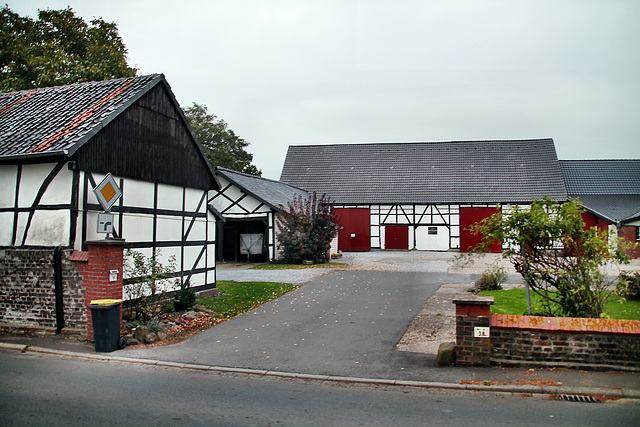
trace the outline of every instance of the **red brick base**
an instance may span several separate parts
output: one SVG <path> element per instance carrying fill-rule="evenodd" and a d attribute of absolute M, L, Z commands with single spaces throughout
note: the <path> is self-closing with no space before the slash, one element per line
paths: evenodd
<path fill-rule="evenodd" d="M 124 239 L 107 239 L 87 242 L 88 248 L 87 252 L 76 251 L 71 258 L 83 278 L 82 285 L 86 290 L 85 297 L 85 308 L 94 300 L 105 299 L 116 299 L 121 300 L 123 296 L 123 261 Z M 87 307 L 87 339 L 93 339 L 93 326 L 91 313 Z M 113 270 L 117 271 L 115 281 L 110 281 L 110 274 Z"/>

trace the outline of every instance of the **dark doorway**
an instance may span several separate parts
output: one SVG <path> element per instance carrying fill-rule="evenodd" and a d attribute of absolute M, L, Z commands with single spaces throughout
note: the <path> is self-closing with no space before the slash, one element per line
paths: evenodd
<path fill-rule="evenodd" d="M 218 243 L 222 248 L 218 252 L 217 261 L 238 262 L 264 262 L 268 261 L 268 227 L 266 219 L 253 219 L 249 220 L 228 220 L 219 228 Z M 255 238 L 262 235 L 262 239 Z"/>

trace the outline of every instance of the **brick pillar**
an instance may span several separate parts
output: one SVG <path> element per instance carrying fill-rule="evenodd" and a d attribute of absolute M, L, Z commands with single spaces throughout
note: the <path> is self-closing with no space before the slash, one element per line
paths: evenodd
<path fill-rule="evenodd" d="M 123 299 L 123 253 L 125 240 L 107 237 L 107 239 L 86 242 L 88 249 L 87 253 L 76 251 L 72 256 L 71 260 L 75 262 L 79 272 L 83 279 L 82 285 L 85 289 L 85 307 L 89 306 L 92 300 L 105 299 Z M 93 339 L 93 325 L 90 310 L 86 307 L 87 315 L 87 339 Z M 117 270 L 116 281 L 110 281 L 110 274 L 111 270 Z"/>
<path fill-rule="evenodd" d="M 456 365 L 479 366 L 490 366 L 490 335 L 489 331 L 491 319 L 490 307 L 493 303 L 493 297 L 482 297 L 473 295 L 469 295 L 458 299 L 454 299 L 453 302 L 456 306 Z"/>

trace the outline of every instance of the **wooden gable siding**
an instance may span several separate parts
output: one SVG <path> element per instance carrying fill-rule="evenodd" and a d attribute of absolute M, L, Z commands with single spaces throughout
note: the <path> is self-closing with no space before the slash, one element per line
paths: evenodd
<path fill-rule="evenodd" d="M 120 114 L 80 149 L 77 154 L 78 168 L 85 171 L 105 173 L 110 172 L 114 175 L 145 181 L 206 190 L 217 188 L 210 169 L 203 157 L 180 113 L 164 85 L 159 84 Z"/>

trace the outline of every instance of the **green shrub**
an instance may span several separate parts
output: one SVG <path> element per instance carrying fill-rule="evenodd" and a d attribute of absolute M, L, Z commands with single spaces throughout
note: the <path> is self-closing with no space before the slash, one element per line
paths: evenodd
<path fill-rule="evenodd" d="M 502 284 L 507 280 L 508 276 L 505 268 L 495 265 L 491 265 L 485 271 L 479 279 L 475 282 L 474 287 L 469 290 L 476 294 L 482 291 L 501 290 L 502 288 Z"/>
<path fill-rule="evenodd" d="M 190 287 L 189 279 L 181 285 L 181 289 L 176 293 L 173 304 L 175 311 L 186 311 L 190 309 L 195 305 L 196 299 L 196 295 Z"/>
<path fill-rule="evenodd" d="M 640 301 L 640 272 L 623 272 L 619 275 L 617 284 L 616 289 L 616 293 L 621 297 L 627 300 L 631 300 Z"/>

